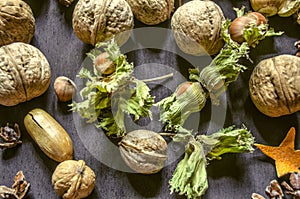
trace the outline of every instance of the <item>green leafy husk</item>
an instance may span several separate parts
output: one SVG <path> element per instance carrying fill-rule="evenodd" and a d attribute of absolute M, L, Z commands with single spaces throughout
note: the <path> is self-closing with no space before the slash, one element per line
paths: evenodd
<path fill-rule="evenodd" d="M 169 183 L 170 187 L 171 195 L 173 192 L 177 192 L 181 195 L 186 195 L 189 199 L 193 198 L 197 198 L 203 195 L 208 188 L 208 184 L 206 168 L 207 162 L 201 143 L 193 139 L 186 145 L 185 155 L 183 159 L 179 162 L 173 175 Z"/>
<path fill-rule="evenodd" d="M 81 117 L 87 120 L 88 123 L 96 122 L 96 127 L 103 128 L 108 136 L 117 137 L 121 137 L 125 135 L 124 115 L 125 113 L 133 115 L 135 120 L 145 116 L 151 117 L 150 108 L 154 102 L 154 97 L 149 94 L 150 90 L 145 83 L 133 77 L 133 65 L 127 62 L 125 55 L 121 54 L 119 47 L 113 39 L 110 42 L 100 43 L 95 46 L 99 48 L 102 47 L 109 55 L 109 59 L 115 64 L 116 68 L 115 72 L 108 76 L 104 76 L 95 70 L 92 72 L 85 68 L 82 68 L 78 75 L 79 78 L 86 80 L 85 87 L 79 92 L 82 99 L 82 102 L 74 102 L 70 105 L 73 112 L 78 112 Z M 103 51 L 96 49 L 87 54 L 93 61 Z"/>
<path fill-rule="evenodd" d="M 190 139 L 186 145 L 186 149 L 184 158 L 179 162 L 175 170 L 171 180 L 169 181 L 171 193 L 177 192 L 181 195 L 186 195 L 187 198 L 201 198 L 205 193 L 208 188 L 208 181 L 207 176 L 206 167 L 211 160 L 217 159 L 221 159 L 220 156 L 226 153 L 237 153 L 252 152 L 253 150 L 254 139 L 250 132 L 244 127 L 239 129 L 234 129 L 234 126 L 232 126 L 221 130 L 211 135 L 200 135 L 195 138 L 190 135 L 185 135 Z"/>
<path fill-rule="evenodd" d="M 245 28 L 244 27 L 243 36 L 248 45 L 254 48 L 255 46 L 259 44 L 259 40 L 260 41 L 266 38 L 266 37 L 279 36 L 283 34 L 283 32 L 275 32 L 273 28 L 270 28 L 268 23 L 263 23 L 258 26 L 254 23 L 251 23 L 250 25 Z M 235 8 L 234 9 L 236 12 L 237 17 L 246 16 L 245 11 L 244 12 L 245 8 L 244 5 L 241 9 Z M 298 1 L 300 0 L 296 0 Z"/>
<path fill-rule="evenodd" d="M 165 130 L 170 131 L 174 131 L 176 132 L 181 131 L 181 132 L 186 130 L 182 126 L 184 122 L 191 114 L 195 112 L 199 112 L 205 105 L 207 96 L 205 92 L 199 82 L 185 82 L 178 86 L 175 92 L 170 96 L 162 100 L 155 105 L 160 107 L 160 120 L 166 124 Z M 189 85 L 185 92 L 179 94 L 180 88 L 186 84 Z"/>
<path fill-rule="evenodd" d="M 241 58 L 244 58 L 250 60 L 249 55 L 250 46 L 254 47 L 263 39 L 270 36 L 277 36 L 282 34 L 282 32 L 275 33 L 273 29 L 268 27 L 268 24 L 262 24 L 258 26 L 252 24 L 248 27 L 244 29 L 245 42 L 239 44 L 231 39 L 228 30 L 232 22 L 228 19 L 223 22 L 221 33 L 222 37 L 225 42 L 224 46 L 219 53 L 208 66 L 204 67 L 200 72 L 198 68 L 191 69 L 189 70 L 190 74 L 189 79 L 193 82 L 200 82 L 203 89 L 206 92 L 205 97 L 209 96 L 215 105 L 219 105 L 219 98 L 227 89 L 231 82 L 236 81 L 240 73 L 247 69 L 245 65 L 238 63 Z M 174 94 L 156 103 L 160 108 L 160 120 L 166 123 L 165 131 L 171 130 L 177 132 L 183 131 L 185 132 L 190 131 L 183 128 L 182 126 L 187 118 L 185 113 L 190 112 L 196 112 L 201 111 L 203 107 L 200 109 L 195 110 L 189 109 L 191 110 L 186 109 L 183 100 L 182 102 L 177 99 Z M 235 9 L 238 17 L 245 15 L 244 6 L 240 9 Z M 189 96 L 184 100 L 189 102 Z M 205 101 L 201 99 L 200 102 Z"/>

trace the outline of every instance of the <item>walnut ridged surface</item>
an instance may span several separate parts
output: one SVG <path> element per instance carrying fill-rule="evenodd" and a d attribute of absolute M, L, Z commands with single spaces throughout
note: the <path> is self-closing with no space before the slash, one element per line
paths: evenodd
<path fill-rule="evenodd" d="M 45 56 L 35 47 L 24 43 L 18 42 L 11 44 L 7 45 L 0 48 L 0 104 L 7 106 L 12 106 L 32 99 L 41 95 L 46 91 L 49 86 L 51 73 L 49 64 Z"/>
<path fill-rule="evenodd" d="M 280 55 L 275 57 L 263 60 L 255 67 L 250 78 L 249 83 L 249 89 L 251 98 L 256 107 L 263 113 L 268 116 L 273 117 L 277 117 L 291 114 L 300 110 L 300 58 L 292 55 Z"/>
<path fill-rule="evenodd" d="M 27 5 L 24 1 L 20 0 L 1 0 L 0 3 L 0 46 L 6 45 L 15 42 L 19 42 L 30 43 L 34 34 L 35 28 L 35 20 L 31 9 L 29 5 Z"/>
<path fill-rule="evenodd" d="M 79 39 L 88 44 L 95 45 L 99 42 L 108 40 L 117 35 L 117 41 L 120 45 L 126 42 L 130 35 L 130 31 L 133 27 L 134 23 L 133 18 L 133 14 L 129 5 L 125 0 L 100 0 L 102 1 L 94 0 L 79 0 L 79 2 L 77 3 L 73 13 L 73 28 L 75 33 Z"/>
<path fill-rule="evenodd" d="M 218 5 L 211 1 L 194 0 L 185 4 L 177 9 L 172 18 L 171 23 L 172 30 L 173 30 L 176 42 L 179 47 L 183 52 L 194 55 L 202 55 L 206 54 L 213 55 L 218 53 L 223 46 L 224 43 L 221 36 L 221 32 L 222 24 L 225 18 L 222 11 Z"/>
<path fill-rule="evenodd" d="M 170 18 L 171 12 L 173 11 L 174 7 L 174 0 L 127 0 L 127 1 L 131 8 L 133 12 L 135 17 L 140 21 L 148 25 L 155 25 L 165 21 Z"/>

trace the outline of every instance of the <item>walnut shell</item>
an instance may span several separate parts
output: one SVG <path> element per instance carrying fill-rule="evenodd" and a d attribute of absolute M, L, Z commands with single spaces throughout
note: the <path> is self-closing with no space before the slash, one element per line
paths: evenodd
<path fill-rule="evenodd" d="M 164 166 L 165 162 L 167 158 L 167 144 L 160 134 L 147 130 L 136 130 L 129 133 L 124 136 L 119 144 L 119 148 L 121 156 L 126 164 L 135 171 L 139 173 L 147 174 L 151 174 L 159 172 Z"/>
<path fill-rule="evenodd" d="M 271 117 L 277 117 L 285 115 L 291 114 L 300 110 L 300 58 L 292 55 L 280 55 L 275 57 L 263 60 L 255 67 L 251 75 L 249 82 L 249 89 L 251 98 L 256 107 L 264 114 Z"/>
<path fill-rule="evenodd" d="M 79 0 L 74 10 L 73 15 L 73 28 L 75 33 L 79 39 L 88 44 L 94 45 L 99 42 L 106 41 L 117 35 L 116 39 L 118 44 L 121 45 L 126 42 L 130 35 L 130 31 L 133 27 L 134 23 L 133 18 L 133 14 L 128 3 L 124 0 Z"/>
<path fill-rule="evenodd" d="M 171 25 L 174 35 L 177 44 L 182 51 L 188 54 L 197 55 L 203 55 L 207 54 L 212 55 L 218 53 L 224 44 L 223 40 L 221 36 L 221 32 L 222 24 L 225 19 L 222 11 L 219 6 L 215 3 L 211 1 L 193 0 L 183 5 L 176 10 L 173 16 L 171 21 Z"/>
<path fill-rule="evenodd" d="M 49 86 L 51 73 L 49 64 L 45 56 L 35 47 L 31 45 L 19 42 L 0 47 L 0 104 L 7 106 L 13 106 L 18 104 L 32 99 L 41 95 L 46 91 Z"/>
<path fill-rule="evenodd" d="M 34 34 L 35 28 L 35 20 L 31 9 L 29 5 L 27 5 L 24 1 L 20 0 L 1 0 L 0 3 L 0 46 L 6 45 L 15 42 L 19 42 L 30 43 Z"/>
<path fill-rule="evenodd" d="M 56 193 L 64 199 L 79 199 L 84 198 L 91 194 L 94 188 L 96 176 L 94 172 L 91 168 L 87 166 L 83 160 L 77 160 L 79 161 L 71 160 L 67 160 L 60 163 L 56 168 L 52 176 L 52 184 L 54 188 Z"/>
<path fill-rule="evenodd" d="M 173 11 L 174 7 L 174 0 L 127 0 L 127 1 L 130 6 L 135 17 L 140 21 L 148 25 L 155 25 L 165 21 L 170 18 L 171 12 Z"/>

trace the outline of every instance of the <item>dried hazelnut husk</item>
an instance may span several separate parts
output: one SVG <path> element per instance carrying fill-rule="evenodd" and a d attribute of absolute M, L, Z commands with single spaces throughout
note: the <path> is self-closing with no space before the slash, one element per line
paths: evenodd
<path fill-rule="evenodd" d="M 79 39 L 88 44 L 95 45 L 100 42 L 108 40 L 115 36 L 116 42 L 120 45 L 124 44 L 128 39 L 130 35 L 130 31 L 133 27 L 134 23 L 133 18 L 133 14 L 129 5 L 125 0 L 79 0 L 74 9 L 72 23 L 73 21 L 73 28 L 76 35 Z"/>
<path fill-rule="evenodd" d="M 50 84 L 51 70 L 48 62 L 46 58 L 40 50 L 33 46 L 25 43 L 20 42 L 16 42 L 11 44 L 0 47 L 0 104 L 7 106 L 13 106 L 18 104 L 22 102 L 28 101 L 43 94 L 48 88 Z M 1 24 L 1 18 L 0 21 Z"/>
<path fill-rule="evenodd" d="M 115 64 L 109 58 L 109 54 L 106 52 L 104 52 L 97 56 L 94 61 L 94 66 L 97 71 L 102 74 L 106 75 L 113 74 L 111 73 L 115 72 Z"/>
<path fill-rule="evenodd" d="M 283 7 L 286 0 L 250 0 L 251 4 L 252 7 L 254 11 L 261 13 L 266 16 L 272 16 L 277 14 L 282 7 Z"/>
<path fill-rule="evenodd" d="M 224 42 L 221 35 L 221 30 L 223 22 L 225 19 L 223 13 L 221 9 L 217 4 L 212 1 L 193 0 L 186 3 L 177 9 L 173 15 L 171 22 L 171 26 L 174 34 L 175 40 L 180 49 L 184 52 L 188 54 L 197 55 L 213 55 L 218 53 L 223 46 Z"/>
<path fill-rule="evenodd" d="M 132 10 L 135 17 L 140 21 L 148 25 L 155 25 L 165 21 L 170 18 L 171 12 L 173 11 L 174 7 L 174 0 L 126 0 L 130 6 Z"/>
<path fill-rule="evenodd" d="M 167 158 L 167 144 L 160 134 L 147 130 L 136 130 L 129 133 L 125 136 L 123 138 L 119 144 L 119 149 L 122 157 L 125 162 L 130 168 L 139 173 L 146 174 L 151 174 L 159 172 L 164 166 Z"/>
<path fill-rule="evenodd" d="M 60 163 L 56 168 L 52 176 L 52 184 L 54 188 L 56 193 L 64 199 L 79 199 L 84 198 L 91 194 L 94 188 L 96 176 L 94 172 L 91 168 L 87 166 L 83 160 L 67 160 Z"/>
<path fill-rule="evenodd" d="M 76 91 L 76 86 L 74 82 L 70 79 L 68 77 L 62 76 L 60 76 L 56 78 L 54 82 L 54 90 L 57 96 L 59 101 L 66 102 L 70 100 L 71 100 L 74 95 Z"/>
<path fill-rule="evenodd" d="M 251 12 L 247 14 L 247 15 L 239 17 L 233 20 L 230 26 L 230 30 L 229 28 L 231 39 L 234 41 L 241 43 L 245 41 L 244 36 L 244 30 L 254 24 L 257 26 L 258 26 L 261 24 L 265 24 L 267 23 L 267 19 L 261 14 L 257 12 Z"/>
<path fill-rule="evenodd" d="M 1 0 L 0 3 L 0 46 L 10 44 L 14 42 L 19 42 L 30 43 L 34 34 L 35 28 L 35 20 L 30 6 L 21 0 Z"/>

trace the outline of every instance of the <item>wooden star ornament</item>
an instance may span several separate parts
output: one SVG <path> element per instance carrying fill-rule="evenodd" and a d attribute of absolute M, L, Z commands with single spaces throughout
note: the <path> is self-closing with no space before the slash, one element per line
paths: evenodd
<path fill-rule="evenodd" d="M 260 144 L 255 144 L 255 146 L 259 148 L 264 154 L 275 160 L 275 164 L 278 177 L 282 177 L 286 174 L 294 172 L 300 172 L 300 150 L 295 150 L 294 145 L 296 132 L 294 127 L 291 127 L 289 131 L 284 139 L 278 147 L 268 146 Z"/>

